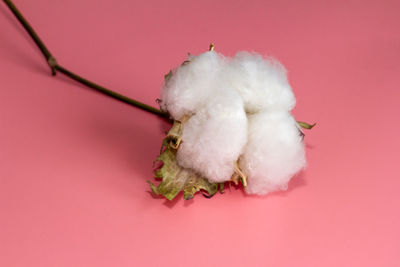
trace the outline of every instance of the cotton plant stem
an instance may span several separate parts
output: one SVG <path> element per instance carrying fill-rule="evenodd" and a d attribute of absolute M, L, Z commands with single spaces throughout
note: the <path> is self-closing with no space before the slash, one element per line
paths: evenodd
<path fill-rule="evenodd" d="M 57 64 L 54 68 L 59 72 L 60 72 L 74 80 L 89 87 L 118 100 L 137 107 L 147 111 L 163 117 L 168 117 L 167 114 L 156 108 L 152 107 L 140 102 L 125 96 L 117 93 L 97 84 L 90 81 L 76 74 Z"/>
<path fill-rule="evenodd" d="M 128 104 L 139 108 L 157 115 L 165 118 L 169 118 L 168 114 L 158 109 L 135 100 L 120 94 L 88 80 L 70 71 L 64 67 L 59 64 L 56 59 L 52 54 L 29 23 L 24 17 L 18 9 L 11 0 L 3 0 L 8 7 L 12 12 L 39 48 L 46 60 L 51 70 L 53 76 L 55 76 L 57 72 L 60 72 L 66 76 L 88 87 L 113 98 Z M 298 123 L 302 128 L 307 129 L 312 129 L 316 124 L 309 124 L 304 122 L 298 121 Z M 214 51 L 214 45 L 212 42 L 209 47 L 209 51 Z"/>
<path fill-rule="evenodd" d="M 167 118 L 168 114 L 158 109 L 145 104 L 130 98 L 117 93 L 102 86 L 88 80 L 70 71 L 61 65 L 57 63 L 57 61 L 32 27 L 11 0 L 3 0 L 8 7 L 12 12 L 39 48 L 46 60 L 51 70 L 53 77 L 58 72 L 59 72 L 72 79 L 86 86 L 120 101 L 139 108 L 157 115 L 163 117 Z"/>
<path fill-rule="evenodd" d="M 43 42 L 41 40 L 34 30 L 16 7 L 11 0 L 4 0 L 5 3 L 9 8 L 28 33 L 39 48 L 49 64 L 50 68 L 52 69 L 53 76 L 56 73 L 54 67 L 49 63 L 50 59 L 54 58 Z"/>

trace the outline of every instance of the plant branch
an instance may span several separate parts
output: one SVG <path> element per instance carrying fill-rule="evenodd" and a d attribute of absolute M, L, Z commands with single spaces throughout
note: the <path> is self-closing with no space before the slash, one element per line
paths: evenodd
<path fill-rule="evenodd" d="M 157 115 L 165 118 L 169 118 L 169 115 L 159 109 L 150 106 L 125 96 L 115 92 L 95 83 L 88 80 L 70 71 L 57 63 L 57 61 L 32 27 L 11 0 L 3 0 L 8 7 L 12 12 L 39 48 L 46 60 L 52 72 L 53 77 L 58 72 L 60 72 L 66 76 L 88 87 L 113 98 L 128 104 L 139 108 Z M 304 122 L 298 121 L 298 123 L 302 128 L 307 129 L 312 129 L 316 124 L 309 124 Z M 214 44 L 211 43 L 209 49 L 211 52 L 214 48 Z"/>
<path fill-rule="evenodd" d="M 158 109 L 145 104 L 125 96 L 124 96 L 106 88 L 88 80 L 72 72 L 60 65 L 37 34 L 29 23 L 24 17 L 11 0 L 4 0 L 5 3 L 31 37 L 38 47 L 42 53 L 46 60 L 52 72 L 53 77 L 58 72 L 60 72 L 66 76 L 82 84 L 99 92 L 114 98 L 128 104 L 142 109 L 162 117 L 168 117 L 168 114 Z"/>

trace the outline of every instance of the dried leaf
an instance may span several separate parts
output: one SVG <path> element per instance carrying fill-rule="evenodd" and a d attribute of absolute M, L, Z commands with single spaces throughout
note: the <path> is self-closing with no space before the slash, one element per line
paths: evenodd
<path fill-rule="evenodd" d="M 303 128 L 306 129 L 310 130 L 311 129 L 316 125 L 316 123 L 312 124 L 309 124 L 305 122 L 299 121 L 297 121 L 298 125 Z"/>
<path fill-rule="evenodd" d="M 164 77 L 165 82 L 168 82 L 170 78 L 171 78 L 173 74 L 172 70 L 171 70 L 166 74 L 165 73 Z"/>
<path fill-rule="evenodd" d="M 176 160 L 176 150 L 170 146 L 170 140 L 167 138 L 163 140 L 162 152 L 157 160 L 163 163 L 162 167 L 155 171 L 155 177 L 162 179 L 161 183 L 157 186 L 149 181 L 148 182 L 154 194 L 163 196 L 170 200 L 174 199 L 178 195 L 180 191 L 184 191 L 184 199 L 188 200 L 194 197 L 195 193 L 203 190 L 208 193 L 206 195 L 202 192 L 204 196 L 211 197 L 220 190 L 222 194 L 223 184 L 215 183 L 211 183 L 196 172 L 190 169 L 179 166 Z"/>

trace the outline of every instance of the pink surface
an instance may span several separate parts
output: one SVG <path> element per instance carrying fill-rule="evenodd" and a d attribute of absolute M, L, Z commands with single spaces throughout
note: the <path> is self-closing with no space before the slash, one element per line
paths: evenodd
<path fill-rule="evenodd" d="M 152 163 L 157 155 L 167 125 L 157 117 L 94 92 L 63 77 L 52 78 L 42 55 L 2 2 L 0 6 L 0 266 L 400 266 L 399 152 L 400 50 L 400 1 L 390 1 L 93 1 L 14 0 L 16 4 L 30 21 L 61 63 L 79 74 L 141 101 L 154 105 L 165 73 L 184 59 L 187 52 L 200 53 L 213 41 L 218 51 L 230 56 L 239 50 L 252 50 L 278 58 L 286 66 L 298 101 L 294 113 L 297 119 L 318 123 L 318 127 L 306 133 L 308 168 L 292 180 L 288 191 L 261 197 L 247 197 L 242 190 L 232 189 L 209 200 L 199 196 L 187 202 L 180 198 L 172 202 L 153 198 L 145 181 L 152 178 Z"/>

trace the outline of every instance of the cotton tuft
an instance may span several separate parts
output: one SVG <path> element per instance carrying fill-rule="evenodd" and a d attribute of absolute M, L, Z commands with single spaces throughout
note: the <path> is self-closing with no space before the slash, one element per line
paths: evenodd
<path fill-rule="evenodd" d="M 205 106 L 213 96 L 215 94 L 214 90 L 217 89 L 216 81 L 218 81 L 218 77 L 222 71 L 224 64 L 224 60 L 222 56 L 213 51 L 209 51 L 198 56 L 189 58 L 189 64 L 184 63 L 174 71 L 173 75 L 167 82 L 162 95 L 162 109 L 166 110 L 176 119 L 180 119 L 186 114 L 193 114 L 200 108 Z"/>
<path fill-rule="evenodd" d="M 182 136 L 182 143 L 178 150 L 177 157 L 178 162 L 182 167 L 191 168 L 208 178 L 209 182 L 224 182 L 230 179 L 234 171 L 234 165 L 242 152 L 247 140 L 247 121 L 246 114 L 243 109 L 243 102 L 239 95 L 233 90 L 225 90 L 220 95 L 216 95 L 203 107 L 198 109 L 196 113 L 184 124 Z"/>
<path fill-rule="evenodd" d="M 277 61 L 271 58 L 267 58 L 255 53 L 239 52 L 231 59 L 212 51 L 195 56 L 190 56 L 189 60 L 173 71 L 172 76 L 167 79 L 162 92 L 161 108 L 169 112 L 173 119 L 183 122 L 181 142 L 177 152 L 177 161 L 180 166 L 192 169 L 204 176 L 211 182 L 228 182 L 239 168 L 247 177 L 246 193 L 263 195 L 276 190 L 285 190 L 290 179 L 306 165 L 303 139 L 300 128 L 290 112 L 295 105 L 296 101 L 287 77 L 285 68 Z"/>
<path fill-rule="evenodd" d="M 259 112 L 263 110 L 292 110 L 295 105 L 295 98 L 287 79 L 285 68 L 277 61 L 271 58 L 267 59 L 256 53 L 242 52 L 238 52 L 230 62 L 229 67 L 223 73 L 228 76 L 224 78 L 230 83 L 231 87 L 237 91 L 243 99 L 246 112 L 251 113 Z"/>
<path fill-rule="evenodd" d="M 296 121 L 287 111 L 273 111 L 271 112 L 265 111 L 248 116 L 249 129 L 248 127 L 248 141 L 245 152 L 242 156 L 240 163 L 243 170 L 248 176 L 248 184 L 245 191 L 252 194 L 265 194 L 274 191 L 287 189 L 287 185 L 292 176 L 299 171 L 306 165 L 303 139 Z"/>

